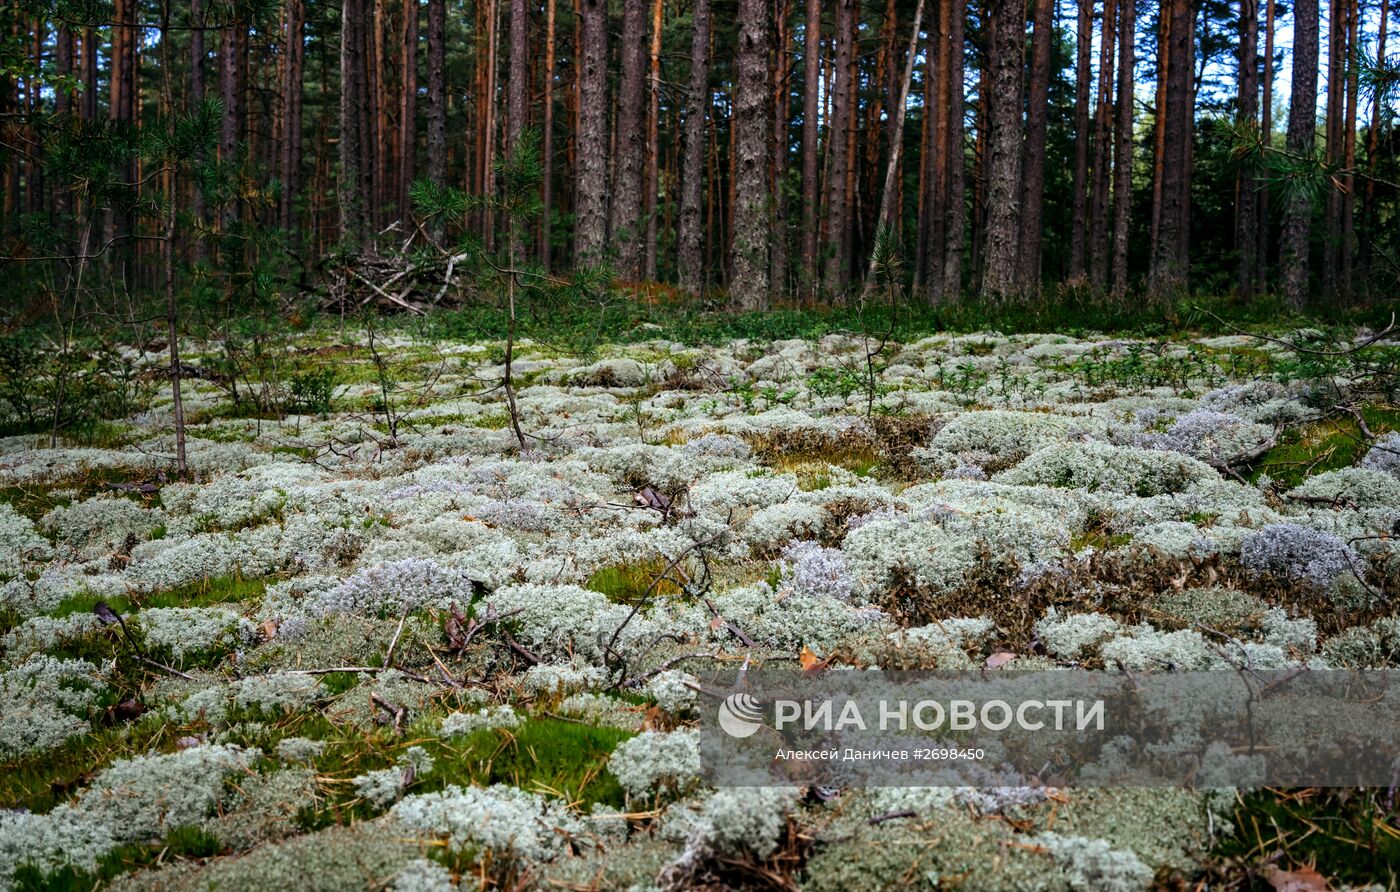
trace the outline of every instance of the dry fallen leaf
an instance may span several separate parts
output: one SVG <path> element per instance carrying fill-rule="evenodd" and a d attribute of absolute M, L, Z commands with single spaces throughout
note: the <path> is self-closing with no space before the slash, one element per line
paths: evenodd
<path fill-rule="evenodd" d="M 1327 879 L 1323 876 L 1311 865 L 1304 865 L 1292 871 L 1276 869 L 1267 876 L 1268 884 L 1277 892 L 1329 892 L 1331 887 Z"/>
<path fill-rule="evenodd" d="M 1001 668 L 1015 659 L 1017 655 L 1015 653 L 1004 651 L 997 651 L 990 655 L 986 660 L 985 667 L 991 669 L 996 669 Z"/>
<path fill-rule="evenodd" d="M 799 654 L 799 659 L 801 666 L 804 671 L 809 670 L 819 665 L 821 661 L 813 651 L 808 646 L 804 645 Z"/>
<path fill-rule="evenodd" d="M 724 624 L 724 620 L 718 616 L 714 616 L 710 621 L 710 629 L 713 631 L 720 629 Z"/>

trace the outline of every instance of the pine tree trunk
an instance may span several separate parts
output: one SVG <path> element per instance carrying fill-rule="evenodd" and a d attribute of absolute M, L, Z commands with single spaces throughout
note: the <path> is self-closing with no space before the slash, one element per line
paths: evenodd
<path fill-rule="evenodd" d="M 660 123 L 661 59 L 663 16 L 663 0 L 653 0 L 651 39 L 649 58 L 649 96 L 645 205 L 645 227 L 644 278 L 649 281 L 657 280 L 657 260 L 658 208 L 660 177 Z"/>
<path fill-rule="evenodd" d="M 1256 252 L 1258 245 L 1258 202 L 1256 173 L 1252 166 L 1243 166 L 1237 175 L 1236 188 L 1235 239 L 1238 258 L 1237 289 L 1241 296 L 1251 296 L 1258 277 Z M 1239 0 L 1240 34 L 1238 52 L 1238 92 L 1237 123 L 1251 132 L 1258 124 L 1258 58 L 1257 54 L 1258 0 Z"/>
<path fill-rule="evenodd" d="M 361 56 L 364 0 L 344 0 L 342 12 L 340 62 L 340 132 L 339 141 L 340 167 L 338 187 L 339 217 L 339 234 L 342 244 L 350 248 L 358 247 L 365 235 L 362 157 L 363 114 L 362 101 L 363 60 Z"/>
<path fill-rule="evenodd" d="M 1343 148 L 1341 186 L 1341 239 L 1339 247 L 1339 288 L 1345 296 L 1353 291 L 1353 265 L 1355 253 L 1355 179 L 1352 171 L 1356 169 L 1357 111 L 1359 95 L 1359 75 L 1358 40 L 1360 8 L 1358 0 L 1347 0 L 1346 108 L 1343 123 Z"/>
<path fill-rule="evenodd" d="M 279 226 L 289 233 L 293 230 L 295 204 L 300 187 L 302 112 L 303 108 L 302 93 L 304 65 L 304 37 L 305 13 L 303 0 L 287 0 L 286 47 L 283 92 L 286 105 L 283 117 L 280 152 L 282 188 L 279 206 Z"/>
<path fill-rule="evenodd" d="M 836 45 L 831 121 L 829 139 L 832 148 L 828 181 L 829 195 L 828 235 L 829 243 L 825 278 L 825 289 L 838 297 L 849 285 L 850 243 L 850 215 L 847 186 L 852 164 L 850 135 L 854 132 L 853 122 L 854 88 L 851 77 L 854 54 L 852 33 L 854 29 L 854 0 L 835 0 L 837 9 L 835 41 Z"/>
<path fill-rule="evenodd" d="M 1263 60 L 1260 137 L 1271 146 L 1273 135 L 1273 102 L 1275 19 L 1276 11 L 1275 0 L 1265 0 L 1265 50 Z M 1258 205 L 1256 221 L 1257 247 L 1255 252 L 1257 273 L 1255 289 L 1259 292 L 1266 292 L 1269 286 L 1270 210 L 1270 196 L 1268 180 L 1262 177 L 1258 182 Z"/>
<path fill-rule="evenodd" d="M 601 260 L 607 237 L 607 183 L 609 138 L 607 116 L 607 0 L 580 0 L 579 9 L 581 20 L 581 69 L 579 83 L 578 143 L 575 254 L 579 262 L 597 262 Z"/>
<path fill-rule="evenodd" d="M 820 148 L 819 143 L 820 126 L 819 111 L 821 72 L 821 0 L 807 0 L 804 30 L 804 46 L 802 174 L 803 236 L 801 281 L 804 292 L 810 299 L 814 299 L 818 281 L 817 268 L 817 257 L 821 225 L 821 208 L 818 169 Z"/>
<path fill-rule="evenodd" d="M 946 61 L 942 52 L 949 3 L 935 0 L 936 8 L 927 32 L 924 56 L 923 132 L 921 142 L 920 167 L 920 191 L 915 276 L 916 286 L 926 302 L 933 304 L 941 299 L 944 208 L 945 194 L 943 176 L 946 166 L 946 76 L 943 70 Z"/>
<path fill-rule="evenodd" d="M 783 189 L 788 164 L 789 88 L 788 77 L 790 66 L 788 51 L 790 39 L 789 22 L 790 0 L 774 0 L 776 30 L 773 74 L 772 78 L 773 126 L 771 139 L 772 147 L 772 218 L 773 236 L 770 253 L 771 268 L 770 281 L 772 290 L 782 295 L 787 293 L 788 240 L 787 215 Z"/>
<path fill-rule="evenodd" d="M 948 0 L 949 16 L 945 47 L 947 82 L 947 115 L 948 129 L 946 159 L 946 249 L 943 262 L 944 278 L 942 297 L 944 301 L 961 299 L 963 284 L 963 258 L 966 233 L 964 119 L 965 110 L 964 53 L 966 10 L 965 0 Z"/>
<path fill-rule="evenodd" d="M 399 130 L 400 163 L 398 196 L 401 219 L 405 221 L 405 230 L 412 231 L 407 222 L 412 213 L 410 193 L 416 172 L 417 115 L 419 18 L 420 6 L 418 0 L 403 0 L 402 11 L 403 23 L 403 39 L 400 66 L 402 79 Z"/>
<path fill-rule="evenodd" d="M 616 269 L 622 279 L 632 281 L 640 279 L 643 250 L 644 224 L 642 217 L 643 177 L 646 153 L 644 116 L 647 63 L 647 0 L 624 0 L 621 46 L 621 70 L 617 93 L 617 144 L 614 181 L 610 192 L 612 200 L 611 228 L 613 245 L 616 251 Z"/>
<path fill-rule="evenodd" d="M 554 88 L 556 57 L 555 30 L 556 20 L 556 0 L 546 0 L 545 51 L 544 76 L 542 154 L 542 203 L 540 245 L 540 263 L 546 273 L 551 270 L 552 254 L 552 234 L 551 229 L 554 200 Z"/>
<path fill-rule="evenodd" d="M 243 25 L 236 25 L 222 29 L 219 55 L 218 84 L 223 110 L 220 133 L 219 150 L 220 161 L 230 166 L 234 162 L 241 129 L 242 111 L 241 107 L 242 87 L 239 75 L 239 30 Z M 237 217 L 236 202 L 230 202 L 221 210 L 221 227 L 225 233 L 232 227 Z"/>
<path fill-rule="evenodd" d="M 1158 111 L 1162 116 L 1162 151 L 1158 164 L 1160 194 L 1158 230 L 1152 263 L 1151 286 L 1153 294 L 1159 297 L 1174 297 L 1186 289 L 1188 269 L 1190 150 L 1193 127 L 1192 93 L 1194 40 L 1192 11 L 1189 0 L 1171 0 L 1164 8 L 1164 16 L 1168 14 L 1165 87 L 1165 108 Z"/>
<path fill-rule="evenodd" d="M 1017 0 L 991 0 L 988 4 L 990 35 L 988 66 L 990 110 L 987 174 L 987 216 L 985 240 L 985 267 L 982 280 L 981 293 L 984 299 L 999 300 L 1019 294 L 1018 272 L 1019 226 L 1022 151 L 1022 104 L 1023 86 L 1024 6 Z"/>
<path fill-rule="evenodd" d="M 61 78 L 69 77 L 73 74 L 74 66 L 73 52 L 74 48 L 73 34 L 68 28 L 60 26 L 56 31 L 55 44 L 55 64 L 56 74 Z M 64 115 L 69 114 L 72 106 L 72 94 L 66 89 L 54 89 L 55 114 Z"/>
<path fill-rule="evenodd" d="M 1295 0 L 1294 42 L 1286 150 L 1295 155 L 1311 158 L 1315 149 L 1316 109 L 1318 78 L 1319 27 L 1318 0 Z M 1285 209 L 1280 249 L 1280 266 L 1282 294 L 1294 308 L 1301 309 L 1307 304 L 1309 289 L 1309 250 L 1312 209 L 1308 195 L 1299 189 L 1289 200 Z"/>
<path fill-rule="evenodd" d="M 496 162 L 498 119 L 498 95 L 497 78 L 499 43 L 499 8 L 496 0 L 486 0 L 483 14 L 487 40 L 487 46 L 483 72 L 482 90 L 477 107 L 482 110 L 481 151 L 479 156 L 482 195 L 496 197 Z M 482 208 L 481 225 L 482 242 L 488 252 L 494 250 L 497 225 L 496 209 L 486 204 Z"/>
<path fill-rule="evenodd" d="M 1034 28 L 1028 105 L 1022 214 L 1020 224 L 1020 289 L 1027 294 L 1038 292 L 1040 287 L 1044 185 L 1044 173 L 1049 95 L 1051 39 L 1055 26 L 1053 0 L 1033 0 Z"/>
<path fill-rule="evenodd" d="M 907 114 L 906 110 L 924 8 L 924 0 L 917 0 L 905 62 L 899 82 L 893 97 L 895 101 L 892 107 L 893 125 L 890 135 L 890 152 L 888 157 L 876 225 L 889 227 L 893 236 L 897 238 L 901 215 L 896 202 L 897 191 L 896 186 L 902 154 L 903 136 Z M 872 240 L 871 260 L 867 267 L 869 274 L 866 279 L 867 292 L 875 285 L 874 264 L 874 240 Z"/>
<path fill-rule="evenodd" d="M 709 86 L 710 0 L 695 0 L 692 23 L 691 68 L 685 103 L 682 167 L 680 178 L 680 203 L 677 239 L 678 282 L 682 288 L 697 294 L 705 284 L 703 247 L 704 239 L 704 222 L 702 218 L 702 200 L 706 182 L 705 163 L 706 116 L 709 105 Z"/>
<path fill-rule="evenodd" d="M 744 310 L 764 309 L 768 305 L 770 285 L 770 186 L 768 172 L 770 126 L 769 117 L 768 57 L 772 39 L 768 0 L 740 0 L 736 58 L 736 87 L 733 124 L 734 134 L 735 198 L 731 249 L 733 274 L 730 290 L 737 305 Z"/>
<path fill-rule="evenodd" d="M 1098 95 L 1095 115 L 1093 187 L 1091 206 L 1089 247 L 1090 265 L 1090 281 L 1096 291 L 1103 292 L 1107 285 L 1109 249 L 1109 190 L 1111 179 L 1113 136 L 1113 119 L 1114 49 L 1117 30 L 1116 20 L 1117 6 L 1116 0 L 1105 0 L 1100 30 L 1100 54 Z"/>
<path fill-rule="evenodd" d="M 86 121 L 94 121 L 97 117 L 97 49 L 98 38 L 94 28 L 86 27 L 83 33 L 80 50 L 80 78 L 84 86 L 79 96 L 79 109 L 81 118 Z"/>
<path fill-rule="evenodd" d="M 1324 150 L 1327 163 L 1332 166 L 1341 165 L 1343 151 L 1343 135 L 1342 131 L 1345 101 L 1346 11 L 1349 0 L 1328 0 L 1328 55 L 1326 97 Z M 1339 252 L 1341 237 L 1341 195 L 1338 189 L 1329 187 L 1325 192 L 1324 205 L 1324 229 L 1322 241 L 1322 294 L 1330 298 L 1338 293 Z"/>
<path fill-rule="evenodd" d="M 1085 236 L 1087 231 L 1088 162 L 1090 115 L 1091 56 L 1094 0 L 1078 0 L 1074 139 L 1075 143 L 1072 194 L 1071 240 L 1068 279 L 1070 284 L 1081 284 L 1086 276 Z"/>
<path fill-rule="evenodd" d="M 505 150 L 508 155 L 515 152 L 521 136 L 529 122 L 529 90 L 528 7 L 527 0 L 511 0 L 510 11 L 510 47 L 507 120 L 507 143 Z M 516 221 L 509 221 L 510 231 L 510 255 L 516 263 L 527 255 L 524 243 L 525 228 Z"/>
<path fill-rule="evenodd" d="M 1362 222 L 1361 262 L 1363 274 L 1370 269 L 1373 252 L 1372 243 L 1375 236 L 1376 216 L 1376 182 L 1381 122 L 1381 104 L 1372 102 L 1372 112 L 1368 129 L 1366 152 L 1368 174 L 1363 195 Z M 1389 0 L 1381 0 L 1380 6 L 1376 58 L 1385 59 L 1388 34 Z"/>
<path fill-rule="evenodd" d="M 428 84 L 426 97 L 428 102 L 426 147 L 429 181 L 440 187 L 446 184 L 446 92 L 445 69 L 445 0 L 428 0 L 427 24 Z"/>
<path fill-rule="evenodd" d="M 1133 167 L 1133 129 L 1134 109 L 1133 104 L 1136 26 L 1136 13 L 1135 0 L 1120 0 L 1119 60 L 1117 106 L 1117 124 L 1114 173 L 1115 177 L 1113 200 L 1113 245 L 1114 249 L 1112 294 L 1120 298 L 1126 295 L 1128 284 L 1128 249 Z"/>

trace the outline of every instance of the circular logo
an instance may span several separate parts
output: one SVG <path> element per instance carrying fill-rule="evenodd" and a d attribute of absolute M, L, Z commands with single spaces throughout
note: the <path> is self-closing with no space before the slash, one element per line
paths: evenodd
<path fill-rule="evenodd" d="M 762 725 L 762 710 L 757 700 L 750 694 L 743 692 L 737 692 L 728 696 L 718 707 L 718 719 L 720 727 L 729 735 L 736 738 L 746 738 L 757 732 Z"/>

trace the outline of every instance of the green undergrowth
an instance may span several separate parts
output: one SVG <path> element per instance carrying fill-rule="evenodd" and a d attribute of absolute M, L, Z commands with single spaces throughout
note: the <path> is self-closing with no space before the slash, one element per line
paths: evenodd
<path fill-rule="evenodd" d="M 681 590 L 676 581 L 676 574 L 680 571 L 674 568 L 668 573 L 667 563 L 658 559 L 602 567 L 588 578 L 585 587 L 605 595 L 610 601 L 629 605 L 651 597 L 681 595 Z"/>
<path fill-rule="evenodd" d="M 158 507 L 160 503 L 159 492 L 142 493 L 134 489 L 126 490 L 111 488 L 123 484 L 137 484 L 147 481 L 152 474 L 146 469 L 122 468 L 104 468 L 89 471 L 80 475 L 39 482 L 0 487 L 0 502 L 8 503 L 17 513 L 37 522 L 51 510 L 106 493 L 131 499 L 148 508 Z"/>
<path fill-rule="evenodd" d="M 74 738 L 56 748 L 0 763 L 0 808 L 25 808 L 38 813 L 46 812 L 67 799 L 104 767 L 119 759 L 136 757 L 163 746 L 173 747 L 175 739 L 181 733 L 176 725 L 157 715 L 149 714 L 132 724 L 110 727 L 98 726 L 86 734 Z"/>
<path fill-rule="evenodd" d="M 298 819 L 305 830 L 371 817 L 376 812 L 355 795 L 352 779 L 369 771 L 391 767 L 398 756 L 412 745 L 422 747 L 434 760 L 433 770 L 410 787 L 410 793 L 434 792 L 452 784 L 457 786 L 505 784 L 561 800 L 584 810 L 599 803 L 621 808 L 624 804 L 623 790 L 605 766 L 617 744 L 633 735 L 629 731 L 546 716 L 526 718 L 516 727 L 481 730 L 459 738 L 445 740 L 430 732 L 435 721 L 419 720 L 400 738 L 387 728 L 368 733 L 335 730 L 325 739 L 326 746 L 314 762 L 328 796 L 315 806 L 304 809 Z"/>
<path fill-rule="evenodd" d="M 1334 324 L 1384 326 L 1390 310 L 1380 305 L 1318 307 L 1310 316 L 1302 316 L 1277 300 L 1263 297 L 1247 304 L 1230 297 L 1193 296 L 1174 302 L 1104 299 L 1085 290 L 1066 289 L 1040 300 L 990 305 L 977 301 L 950 302 L 934 306 L 909 301 L 893 309 L 877 304 L 805 308 L 783 301 L 770 311 L 734 313 L 721 301 L 687 300 L 648 302 L 615 293 L 607 303 L 552 304 L 533 314 L 529 306 L 518 308 L 527 336 L 535 334 L 531 322 L 552 342 L 574 349 L 596 345 L 601 331 L 613 344 L 661 339 L 690 344 L 717 344 L 745 338 L 762 341 L 791 338 L 818 339 L 834 332 L 890 332 L 892 340 L 906 342 L 942 332 L 1000 331 L 1006 334 L 1052 332 L 1075 336 L 1093 332 L 1128 333 L 1146 337 L 1233 333 L 1232 325 L 1248 329 Z M 400 322 L 420 335 L 471 340 L 504 338 L 509 321 L 502 307 L 479 305 Z"/>
<path fill-rule="evenodd" d="M 169 589 L 162 590 L 146 595 L 139 594 L 102 596 L 89 591 L 82 591 L 62 601 L 52 615 L 61 618 L 78 613 L 92 612 L 98 603 L 104 601 L 117 613 L 123 615 L 145 608 L 202 607 L 238 602 L 241 610 L 247 610 L 256 604 L 265 593 L 269 580 L 265 578 L 247 578 L 240 575 L 209 577 Z"/>
<path fill-rule="evenodd" d="M 219 854 L 223 847 L 218 838 L 200 827 L 172 827 L 162 842 L 148 845 L 128 844 L 112 850 L 101 859 L 95 871 L 83 871 L 70 865 L 52 873 L 44 873 L 28 865 L 22 865 L 15 871 L 12 888 L 18 892 L 83 892 L 103 886 L 120 876 L 142 868 L 151 867 L 177 860 L 207 858 Z"/>
<path fill-rule="evenodd" d="M 1254 881 L 1240 888 L 1264 890 L 1283 888 L 1269 883 L 1261 866 L 1282 855 L 1276 863 L 1288 869 L 1308 864 L 1333 883 L 1329 888 L 1379 884 L 1378 888 L 1393 889 L 1400 885 L 1400 826 L 1386 790 L 1309 789 L 1292 790 L 1262 790 L 1242 796 L 1234 814 L 1235 834 L 1222 837 L 1214 852 L 1223 871 L 1237 879 L 1242 873 Z"/>
<path fill-rule="evenodd" d="M 1355 465 L 1371 447 L 1356 419 L 1349 414 L 1316 421 L 1288 431 L 1281 435 L 1278 443 L 1254 464 L 1249 479 L 1253 482 L 1266 475 L 1284 488 L 1295 487 L 1310 476 Z M 1372 434 L 1379 436 L 1400 428 L 1400 409 L 1367 405 L 1360 410 Z"/>

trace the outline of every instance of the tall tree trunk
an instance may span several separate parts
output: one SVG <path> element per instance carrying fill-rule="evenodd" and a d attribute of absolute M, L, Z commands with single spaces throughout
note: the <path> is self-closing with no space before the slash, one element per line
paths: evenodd
<path fill-rule="evenodd" d="M 804 88 L 802 153 L 802 197 L 803 213 L 802 286 L 809 299 L 814 299 L 818 283 L 817 257 L 821 225 L 821 207 L 818 177 L 820 120 L 819 111 L 821 72 L 821 26 L 822 0 L 806 0 L 806 14 L 804 28 Z"/>
<path fill-rule="evenodd" d="M 1381 103 L 1372 102 L 1372 111 L 1367 134 L 1366 154 L 1368 174 L 1363 195 L 1361 260 L 1364 272 L 1370 269 L 1372 257 L 1372 242 L 1375 236 L 1376 216 L 1376 182 L 1381 122 Z M 1389 0 L 1381 0 L 1380 4 L 1376 58 L 1385 59 L 1388 33 Z"/>
<path fill-rule="evenodd" d="M 1026 293 L 1038 292 L 1041 278 L 1042 223 L 1043 216 L 1044 173 L 1049 95 L 1051 38 L 1055 28 L 1053 0 L 1033 0 L 1034 25 L 1025 150 L 1024 184 L 1020 228 L 1020 270 L 1021 290 Z"/>
<path fill-rule="evenodd" d="M 1346 105 L 1343 125 L 1343 147 L 1341 187 L 1341 241 L 1339 247 L 1339 279 L 1342 292 L 1349 295 L 1353 288 L 1353 265 L 1355 250 L 1355 183 L 1352 171 L 1356 169 L 1357 111 L 1359 95 L 1359 0 L 1346 0 L 1347 4 Z"/>
<path fill-rule="evenodd" d="M 223 110 L 220 133 L 219 150 L 220 161 L 228 166 L 234 163 L 241 134 L 243 86 L 240 77 L 240 31 L 244 26 L 239 23 L 222 29 L 219 55 L 218 84 Z M 226 234 L 238 218 L 237 202 L 227 202 L 220 215 L 221 227 Z"/>
<path fill-rule="evenodd" d="M 788 164 L 789 89 L 788 76 L 790 65 L 788 53 L 790 39 L 789 24 L 790 0 L 773 0 L 776 26 L 773 79 L 772 174 L 772 218 L 773 236 L 770 253 L 771 268 L 770 279 L 772 289 L 781 295 L 786 293 L 788 257 L 788 234 L 786 205 L 783 188 Z"/>
<path fill-rule="evenodd" d="M 709 106 L 709 86 L 710 0 L 695 0 L 692 23 L 691 68 L 685 103 L 682 168 L 680 178 L 680 203 L 677 238 L 678 246 L 678 281 L 682 288 L 696 294 L 704 287 L 704 278 L 702 200 L 706 179 L 705 162 L 706 113 Z"/>
<path fill-rule="evenodd" d="M 479 161 L 481 193 L 488 196 L 496 196 L 496 156 L 498 121 L 498 94 L 497 79 L 499 36 L 499 8 L 496 0 L 485 0 L 483 11 L 483 23 L 486 30 L 487 45 L 484 63 L 481 94 L 477 106 L 482 110 Z M 483 244 L 488 251 L 494 250 L 497 222 L 495 209 L 490 204 L 482 206 L 481 231 Z"/>
<path fill-rule="evenodd" d="M 1242 166 L 1237 175 L 1236 187 L 1235 239 L 1238 258 L 1237 289 L 1242 297 L 1251 297 L 1258 277 L 1256 252 L 1258 247 L 1258 202 L 1256 172 L 1252 166 Z M 1239 0 L 1238 94 L 1237 123 L 1248 132 L 1253 132 L 1258 122 L 1258 58 L 1257 54 L 1258 0 Z"/>
<path fill-rule="evenodd" d="M 283 94 L 286 105 L 282 124 L 280 165 L 282 184 L 279 208 L 279 226 L 290 233 L 293 228 L 295 204 L 299 192 L 300 182 L 303 96 L 304 48 L 303 34 L 305 21 L 304 0 L 288 0 L 287 7 L 286 40 Z"/>
<path fill-rule="evenodd" d="M 400 216 L 405 222 L 405 229 L 411 231 L 407 221 L 412 212 L 410 195 L 416 172 L 418 66 L 419 22 L 420 5 L 418 0 L 402 0 L 403 38 L 400 63 L 402 81 L 401 85 L 399 133 L 400 168 L 399 172 L 398 197 Z"/>
<path fill-rule="evenodd" d="M 908 50 L 891 113 L 893 117 L 893 125 L 890 136 L 890 148 L 877 219 L 878 226 L 888 226 L 893 237 L 897 238 L 898 227 L 902 215 L 896 205 L 896 182 L 899 175 L 908 97 L 916 56 L 925 0 L 917 0 L 908 46 Z M 876 257 L 873 239 L 872 248 L 866 283 L 867 294 L 875 285 L 874 264 Z"/>
<path fill-rule="evenodd" d="M 652 23 L 649 62 L 649 108 L 648 112 L 646 185 L 645 198 L 645 243 L 644 276 L 646 280 L 653 281 L 657 280 L 657 242 L 659 211 L 658 205 L 660 178 L 660 121 L 661 59 L 663 16 L 663 0 L 652 0 Z"/>
<path fill-rule="evenodd" d="M 965 185 L 965 151 L 963 134 L 965 129 L 964 42 L 966 14 L 965 0 L 948 0 L 949 14 L 944 55 L 947 61 L 943 69 L 947 74 L 947 118 L 949 129 L 946 144 L 946 247 L 943 265 L 944 281 L 942 292 L 943 300 L 960 299 L 963 285 L 963 259 L 966 228 Z"/>
<path fill-rule="evenodd" d="M 1120 0 L 1119 63 L 1117 105 L 1117 126 L 1114 169 L 1115 177 L 1113 201 L 1113 244 L 1114 248 L 1112 293 L 1121 299 L 1126 293 L 1128 285 L 1128 249 L 1133 167 L 1133 130 L 1134 110 L 1133 106 L 1136 22 L 1135 0 Z"/>
<path fill-rule="evenodd" d="M 581 27 L 578 142 L 575 253 L 579 262 L 596 262 L 601 261 L 607 235 L 607 183 L 609 138 L 607 116 L 607 0 L 579 0 Z"/>
<path fill-rule="evenodd" d="M 108 113 L 111 120 L 137 125 L 137 106 L 135 94 L 137 28 L 133 27 L 137 15 L 134 0 L 116 0 L 113 7 L 112 45 L 109 61 L 110 76 Z M 133 234 L 133 219 L 131 213 L 125 210 L 109 211 L 106 228 L 108 241 L 125 238 Z M 119 263 L 127 263 L 134 254 L 133 246 L 124 241 L 112 253 Z M 123 163 L 120 176 L 125 183 L 134 183 L 137 179 L 137 168 L 135 162 Z"/>
<path fill-rule="evenodd" d="M 1107 286 L 1109 243 L 1109 189 L 1111 181 L 1113 126 L 1114 47 L 1117 30 L 1116 20 L 1117 0 L 1105 0 L 1100 30 L 1100 58 L 1098 96 L 1095 115 L 1093 190 L 1091 208 L 1089 245 L 1090 263 L 1090 281 L 1096 290 L 1102 292 Z"/>
<path fill-rule="evenodd" d="M 1193 21 L 1190 0 L 1169 0 L 1162 12 L 1168 17 L 1165 68 L 1165 107 L 1157 111 L 1162 117 L 1162 153 L 1157 162 L 1158 186 L 1160 193 L 1158 229 L 1152 262 L 1151 287 L 1153 294 L 1161 297 L 1176 296 L 1187 287 L 1188 267 L 1190 160 L 1190 145 L 1193 131 L 1192 78 L 1194 72 L 1193 53 Z"/>
<path fill-rule="evenodd" d="M 1333 167 L 1341 164 L 1343 151 L 1343 129 L 1345 87 L 1347 15 L 1348 0 L 1328 0 L 1328 51 L 1324 149 L 1326 162 Z M 1341 194 L 1337 188 L 1327 188 L 1324 200 L 1324 231 L 1322 241 L 1322 293 L 1329 298 L 1338 292 L 1339 253 L 1341 238 Z"/>
<path fill-rule="evenodd" d="M 920 194 L 916 256 L 916 282 L 926 303 L 935 304 L 941 299 L 945 204 L 946 200 L 945 175 L 947 162 L 947 95 L 946 59 L 943 49 L 946 34 L 949 3 L 935 0 L 935 9 L 927 34 L 924 57 L 923 137 L 921 143 Z"/>
<path fill-rule="evenodd" d="M 429 181 L 440 187 L 446 184 L 446 92 L 445 69 L 445 0 L 428 0 L 427 24 L 428 84 L 426 98 L 428 102 L 426 148 Z"/>
<path fill-rule="evenodd" d="M 617 149 L 615 157 L 615 178 L 610 192 L 612 200 L 611 229 L 618 275 L 628 281 L 640 279 L 643 250 L 644 226 L 642 219 L 643 176 L 646 152 L 644 123 L 648 4 L 647 0 L 624 0 L 621 46 L 621 70 L 617 93 Z"/>
<path fill-rule="evenodd" d="M 1263 62 L 1261 108 L 1261 137 L 1267 145 L 1271 145 L 1273 136 L 1273 100 L 1275 21 L 1276 9 L 1275 0 L 1265 0 L 1265 49 Z M 1262 177 L 1258 182 L 1258 191 L 1256 269 L 1256 291 L 1266 292 L 1269 286 L 1270 226 L 1270 195 L 1268 180 Z"/>
<path fill-rule="evenodd" d="M 771 134 L 769 118 L 768 59 L 772 39 L 768 0 L 739 0 L 738 42 L 735 60 L 737 82 L 734 107 L 735 197 L 731 251 L 733 274 L 730 290 L 738 306 L 746 310 L 764 309 L 769 301 L 770 193 L 768 170 L 768 144 Z"/>
<path fill-rule="evenodd" d="M 83 32 L 80 50 L 80 78 L 84 87 L 79 96 L 79 112 L 83 120 L 92 121 L 97 118 L 97 48 L 98 39 L 96 31 L 93 27 L 86 27 Z"/>
<path fill-rule="evenodd" d="M 555 30 L 556 18 L 556 0 L 546 0 L 545 51 L 543 103 L 542 176 L 542 202 L 540 248 L 540 262 L 545 272 L 550 272 L 552 257 L 552 225 L 554 186 L 554 88 L 556 57 Z"/>
<path fill-rule="evenodd" d="M 854 58 L 854 0 L 835 0 L 836 4 L 834 82 L 829 140 L 832 146 L 828 182 L 829 193 L 828 236 L 829 242 L 825 286 L 834 296 L 844 292 L 849 283 L 850 245 L 850 208 L 847 198 L 847 184 L 853 162 L 850 137 L 854 131 L 853 121 L 855 97 L 851 74 Z"/>
<path fill-rule="evenodd" d="M 56 74 L 61 78 L 71 77 L 74 72 L 74 43 L 73 34 L 67 27 L 61 26 L 56 30 L 55 45 L 55 64 Z M 54 89 L 55 113 L 59 115 L 69 114 L 72 106 L 72 93 L 67 89 Z"/>
<path fill-rule="evenodd" d="M 529 92 L 528 7 L 527 0 L 510 0 L 510 47 L 507 120 L 507 153 L 513 153 L 529 121 Z M 510 255 L 514 263 L 526 256 L 524 243 L 525 227 L 512 219 L 509 223 L 510 231 Z"/>
<path fill-rule="evenodd" d="M 356 249 L 363 240 L 365 233 L 365 213 L 364 173 L 362 169 L 363 105 L 363 56 L 364 0 L 343 0 L 341 28 L 340 73 L 341 82 L 340 103 L 340 134 L 339 138 L 340 172 L 338 186 L 339 220 L 339 234 L 342 245 Z"/>
<path fill-rule="evenodd" d="M 1018 271 L 1020 192 L 1021 185 L 1024 6 L 1019 0 L 990 0 L 987 5 L 989 24 L 988 94 L 991 101 L 987 172 L 987 216 L 985 242 L 986 261 L 982 280 L 981 293 L 984 299 L 999 300 L 1019 294 Z"/>
<path fill-rule="evenodd" d="M 1286 150 L 1296 156 L 1312 158 L 1315 148 L 1316 110 L 1318 78 L 1319 22 L 1318 0 L 1294 0 L 1294 41 Z M 1282 294 L 1294 308 L 1301 309 L 1307 303 L 1309 288 L 1309 250 L 1312 210 L 1309 196 L 1301 189 L 1289 198 L 1285 211 L 1280 250 L 1280 266 Z"/>
<path fill-rule="evenodd" d="M 1088 176 L 1092 32 L 1094 0 L 1078 0 L 1074 141 L 1074 158 L 1069 270 L 1068 279 L 1071 284 L 1082 284 L 1087 271 L 1085 249 L 1085 239 L 1087 231 L 1087 200 L 1089 195 Z"/>
<path fill-rule="evenodd" d="M 182 370 L 180 350 L 180 329 L 174 270 L 176 229 L 177 183 L 175 172 L 178 163 L 166 159 L 167 169 L 162 177 L 165 204 L 160 246 L 162 281 L 165 303 L 172 404 L 177 472 L 182 476 L 188 472 L 186 448 L 186 423 L 182 395 Z M 161 7 L 160 48 L 161 60 L 161 99 L 162 113 L 167 117 L 173 114 L 173 68 L 170 47 L 170 0 L 163 0 Z"/>

